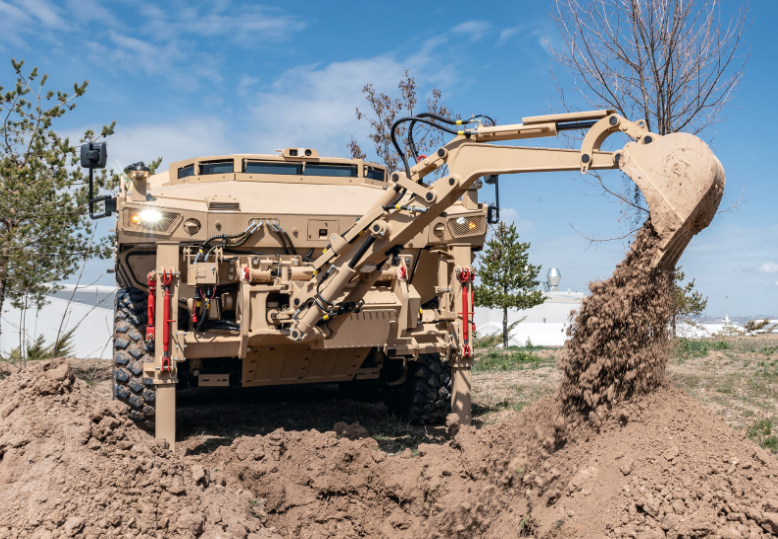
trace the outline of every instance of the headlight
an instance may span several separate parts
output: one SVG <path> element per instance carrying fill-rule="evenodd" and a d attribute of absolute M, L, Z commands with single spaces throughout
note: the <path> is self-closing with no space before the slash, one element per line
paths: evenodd
<path fill-rule="evenodd" d="M 153 209 L 147 209 L 140 212 L 138 216 L 141 222 L 145 224 L 154 224 L 160 221 L 163 215 L 158 211 Z M 133 217 L 133 223 L 135 220 L 133 215 Z"/>

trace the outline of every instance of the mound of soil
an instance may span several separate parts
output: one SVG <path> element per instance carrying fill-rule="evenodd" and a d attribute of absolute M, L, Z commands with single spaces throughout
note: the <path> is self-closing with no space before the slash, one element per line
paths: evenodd
<path fill-rule="evenodd" d="M 440 445 L 424 444 L 395 456 L 387 455 L 362 425 L 337 423 L 331 432 L 277 430 L 265 436 L 241 437 L 210 452 L 178 457 L 126 419 L 121 406 L 103 398 L 74 376 L 68 364 L 56 360 L 0 380 L 0 538 L 136 537 L 179 538 L 408 538 L 600 537 L 640 539 L 739 539 L 778 536 L 778 461 L 664 380 L 671 281 L 667 275 L 649 267 L 656 241 L 649 222 L 639 235 L 629 254 L 610 279 L 594 285 L 573 327 L 566 358 L 560 365 L 564 379 L 558 395 L 545 398 L 508 421 L 479 429 L 450 422 L 453 439 Z"/>
<path fill-rule="evenodd" d="M 769 537 L 778 532 L 778 465 L 775 458 L 704 410 L 683 393 L 672 388 L 664 388 L 621 405 L 599 425 L 599 432 L 590 426 L 577 426 L 575 439 L 559 442 L 559 430 L 553 426 L 561 411 L 556 397 L 542 399 L 513 420 L 480 429 L 463 425 L 452 441 L 442 445 L 420 445 L 416 456 L 409 450 L 397 456 L 387 457 L 372 437 L 350 440 L 330 432 L 285 432 L 281 429 L 266 436 L 242 437 L 210 454 L 194 457 L 204 468 L 224 470 L 228 487 L 256 492 L 255 512 L 265 525 L 272 526 L 284 537 L 381 538 L 549 537 L 678 538 L 726 538 Z"/>
<path fill-rule="evenodd" d="M 119 537 L 212 538 L 229 536 L 278 537 L 262 527 L 250 511 L 251 493 L 229 491 L 220 477 L 210 482 L 208 472 L 190 464 L 168 451 L 166 442 L 152 438 L 127 418 L 124 406 L 99 396 L 84 382 L 76 379 L 70 366 L 63 360 L 55 360 L 11 376 L 0 382 L 0 491 L 3 495 L 0 511 L 0 538 Z"/>
<path fill-rule="evenodd" d="M 408 450 L 397 456 L 387 456 L 362 427 L 338 425 L 339 432 L 277 431 L 265 436 L 236 438 L 233 444 L 202 455 L 177 456 L 121 416 L 122 410 L 73 377 L 67 365 L 56 361 L 0 381 L 0 486 L 5 498 L 0 506 L 0 538 L 119 537 L 243 538 L 274 537 L 390 538 L 507 537 L 592 537 L 635 538 L 768 537 L 778 533 L 778 465 L 774 457 L 703 409 L 681 391 L 666 387 L 615 406 L 597 429 L 587 423 L 570 428 L 558 424 L 563 411 L 555 395 L 538 402 L 511 420 L 481 429 L 462 425 L 452 440 L 442 445 L 421 444 L 416 454 Z"/>

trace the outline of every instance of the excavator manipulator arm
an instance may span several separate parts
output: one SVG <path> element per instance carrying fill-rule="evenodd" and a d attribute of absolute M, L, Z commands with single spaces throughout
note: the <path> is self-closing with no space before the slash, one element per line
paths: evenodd
<path fill-rule="evenodd" d="M 692 135 L 679 133 L 661 136 L 648 132 L 644 121 L 631 122 L 610 110 L 597 111 L 524 118 L 522 123 L 459 131 L 457 137 L 405 172 L 396 171 L 391 176 L 392 188 L 342 236 L 334 235 L 330 248 L 315 261 L 316 272 L 306 289 L 309 295 L 296 312 L 288 337 L 294 341 L 308 340 L 318 330 L 317 323 L 336 309 L 347 309 L 357 304 L 378 279 L 381 267 L 435 219 L 468 191 L 478 178 L 488 175 L 559 171 L 621 169 L 637 184 L 647 201 L 653 225 L 662 241 L 653 265 L 674 266 L 691 238 L 707 226 L 714 216 L 723 193 L 724 173 L 720 163 L 703 141 Z M 491 142 L 555 136 L 567 129 L 588 129 L 580 149 L 521 147 L 485 144 Z M 635 140 L 616 152 L 601 151 L 600 147 L 607 137 L 621 131 Z M 421 180 L 445 164 L 449 174 L 426 186 Z M 344 299 L 336 303 L 350 282 L 361 276 Z"/>

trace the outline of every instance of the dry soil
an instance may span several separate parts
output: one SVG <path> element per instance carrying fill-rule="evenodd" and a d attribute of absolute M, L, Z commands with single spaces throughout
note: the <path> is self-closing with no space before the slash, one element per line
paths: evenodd
<path fill-rule="evenodd" d="M 174 454 L 123 417 L 122 409 L 76 378 L 66 361 L 55 360 L 0 380 L 0 538 L 118 537 L 225 538 L 293 537 L 308 538 L 502 538 L 506 537 L 727 538 L 778 536 L 778 464 L 774 457 L 700 407 L 692 398 L 669 385 L 665 377 L 666 277 L 647 266 L 654 240 L 649 224 L 611 279 L 594 285 L 574 328 L 562 365 L 561 391 L 525 408 L 521 413 L 492 426 L 460 426 L 450 439 L 389 456 L 363 426 L 340 424 L 328 431 L 279 429 L 265 435 L 236 437 L 232 443 L 185 455 Z"/>

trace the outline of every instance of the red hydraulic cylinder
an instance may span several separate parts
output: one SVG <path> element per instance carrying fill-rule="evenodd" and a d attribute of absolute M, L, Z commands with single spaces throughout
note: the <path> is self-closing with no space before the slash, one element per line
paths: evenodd
<path fill-rule="evenodd" d="M 147 310 L 147 316 L 146 339 L 147 342 L 152 342 L 155 338 L 155 303 L 156 281 L 156 273 L 152 270 L 147 276 L 148 297 Z"/>
<path fill-rule="evenodd" d="M 172 271 L 164 271 L 163 267 L 162 277 L 162 281 L 164 293 L 163 298 L 163 318 L 164 322 L 163 331 L 163 352 L 162 371 L 170 371 L 171 367 L 169 351 L 170 334 L 171 310 L 170 284 L 171 284 L 173 275 Z"/>
<path fill-rule="evenodd" d="M 462 326 L 463 348 L 463 355 L 466 359 L 472 357 L 472 348 L 470 344 L 469 331 L 471 326 L 470 315 L 475 313 L 471 308 L 471 303 L 468 299 L 468 289 L 473 281 L 474 273 L 467 267 L 461 269 L 460 278 L 462 289 Z M 474 304 L 474 296 L 473 298 L 473 306 Z M 472 325 L 474 330 L 474 323 Z"/>

